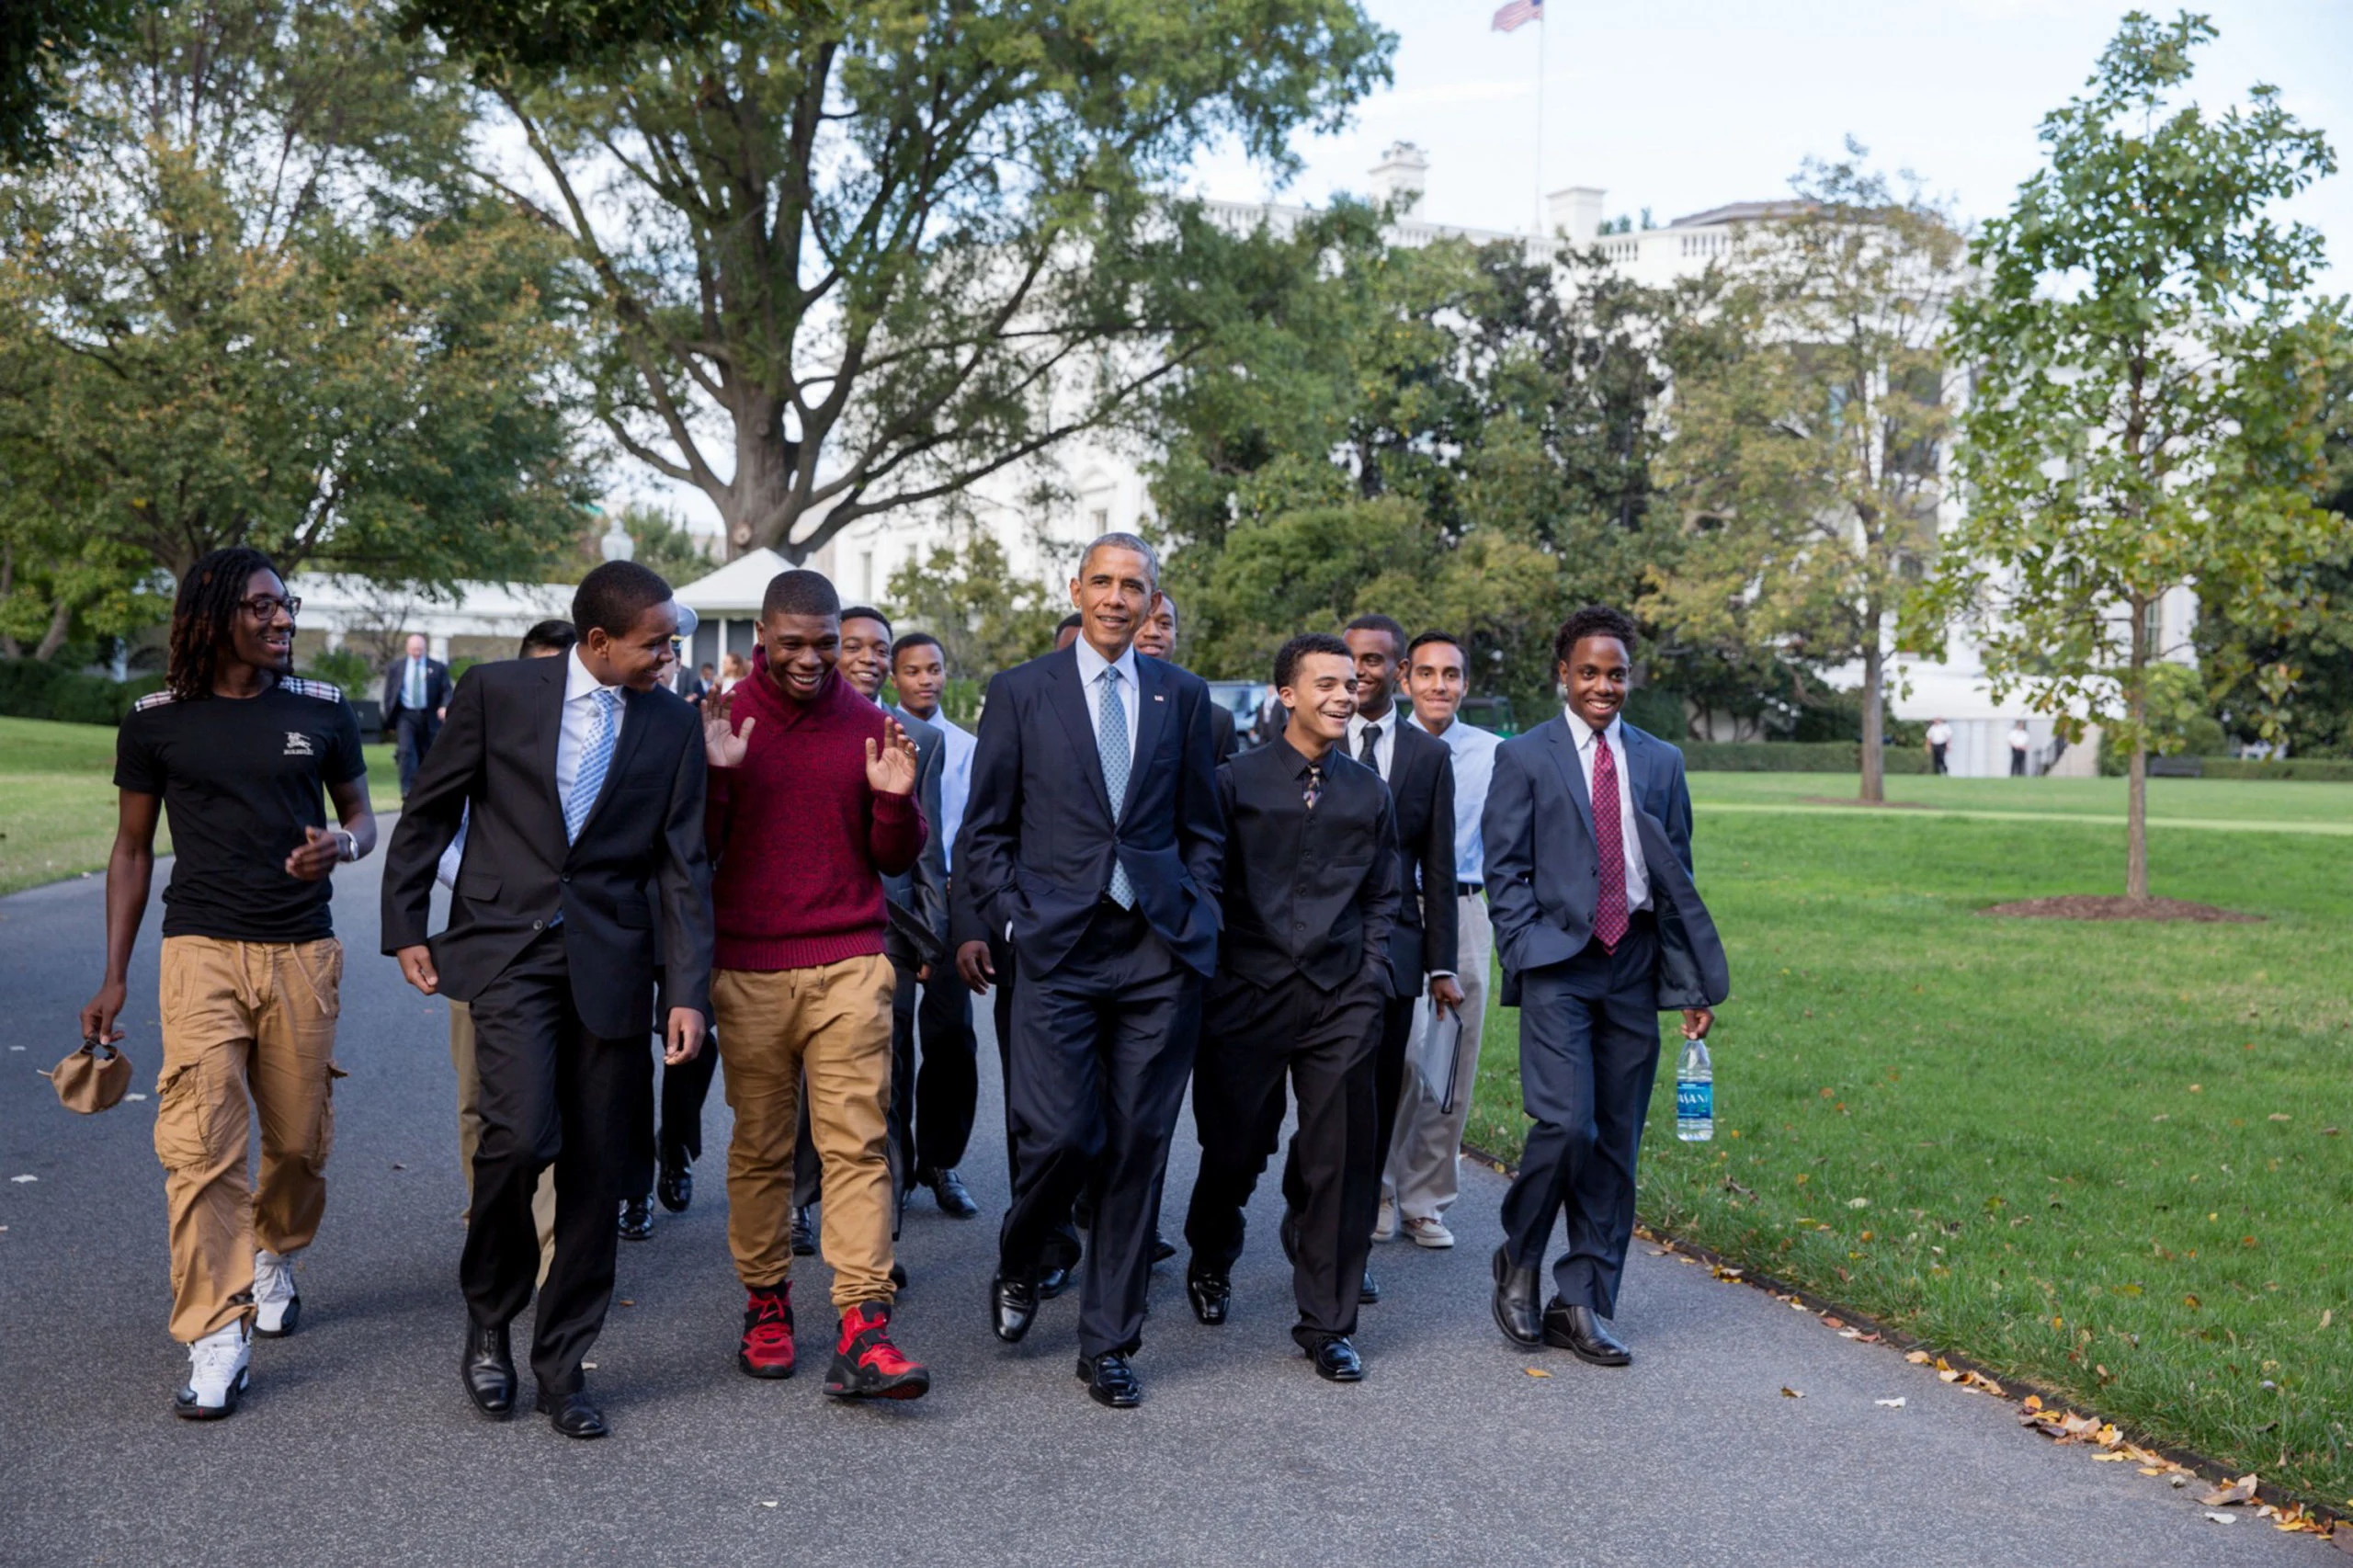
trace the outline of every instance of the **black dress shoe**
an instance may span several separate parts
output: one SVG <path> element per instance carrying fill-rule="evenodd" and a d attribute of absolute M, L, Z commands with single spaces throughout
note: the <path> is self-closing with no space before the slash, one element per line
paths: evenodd
<path fill-rule="evenodd" d="M 1156 1233 L 1150 1262 L 1154 1266 L 1169 1261 L 1176 1256 L 1177 1250 L 1176 1245 L 1164 1234 Z"/>
<path fill-rule="evenodd" d="M 1188 1270 L 1186 1284 L 1188 1299 L 1199 1322 L 1205 1325 L 1217 1326 L 1226 1323 L 1230 1306 L 1231 1293 L 1230 1279 L 1223 1275 Z"/>
<path fill-rule="evenodd" d="M 621 1239 L 640 1242 L 651 1239 L 654 1230 L 654 1199 L 650 1194 L 643 1197 L 625 1199 L 620 1202 L 618 1225 L 619 1234 Z"/>
<path fill-rule="evenodd" d="M 692 1201 L 693 1181 L 690 1163 L 683 1152 L 675 1151 L 663 1156 L 655 1193 L 663 1207 L 675 1213 L 686 1212 Z"/>
<path fill-rule="evenodd" d="M 908 1286 L 909 1278 L 904 1264 L 894 1261 L 891 1267 L 889 1276 L 894 1287 L 903 1290 Z"/>
<path fill-rule="evenodd" d="M 1298 1259 L 1299 1249 L 1300 1220 L 1295 1210 L 1286 1208 L 1279 1225 L 1278 1239 L 1286 1260 L 1295 1266 Z"/>
<path fill-rule="evenodd" d="M 600 1438 L 608 1435 L 609 1430 L 599 1412 L 582 1390 L 553 1395 L 542 1386 L 539 1392 L 535 1407 L 539 1413 L 548 1415 L 554 1430 L 564 1437 L 582 1439 Z"/>
<path fill-rule="evenodd" d="M 1499 1246 L 1493 1256 L 1492 1269 L 1495 1288 L 1493 1298 L 1493 1313 L 1499 1328 L 1512 1342 L 1528 1347 L 1544 1343 L 1538 1305 L 1538 1273 L 1534 1267 L 1518 1267 L 1510 1263 L 1506 1247 Z"/>
<path fill-rule="evenodd" d="M 1571 1306 L 1555 1298 L 1545 1307 L 1541 1325 L 1541 1339 L 1547 1345 L 1567 1349 L 1581 1359 L 1597 1366 L 1621 1367 L 1631 1363 L 1631 1350 L 1618 1339 L 1593 1308 L 1582 1305 Z"/>
<path fill-rule="evenodd" d="M 493 1419 L 505 1420 L 512 1412 L 517 1385 L 517 1373 L 511 1355 L 508 1329 L 504 1325 L 493 1327 L 470 1323 L 461 1361 L 461 1376 L 471 1400 L 478 1410 Z"/>
<path fill-rule="evenodd" d="M 1037 1288 L 1029 1281 L 1006 1278 L 999 1275 L 993 1281 L 991 1291 L 992 1325 L 996 1337 L 1007 1344 L 1018 1343 L 1027 1334 L 1035 1319 L 1039 1298 Z"/>
<path fill-rule="evenodd" d="M 1363 1380 L 1364 1369 L 1361 1358 L 1348 1337 L 1339 1336 L 1321 1341 L 1311 1353 L 1316 1373 L 1327 1381 L 1337 1382 L 1356 1382 Z"/>
<path fill-rule="evenodd" d="M 794 1256 L 813 1256 L 817 1249 L 816 1233 L 807 1207 L 796 1207 L 793 1211 L 790 1228 L 790 1247 Z"/>
<path fill-rule="evenodd" d="M 1035 1293 L 1039 1301 L 1051 1301 L 1064 1293 L 1074 1282 L 1073 1267 L 1047 1267 L 1040 1269 L 1035 1286 Z"/>
<path fill-rule="evenodd" d="M 1363 1304 L 1377 1304 L 1381 1299 L 1381 1290 L 1368 1265 L 1364 1271 L 1360 1284 L 1359 1302 Z"/>
<path fill-rule="evenodd" d="M 1089 1396 L 1100 1404 L 1116 1409 L 1133 1408 L 1141 1403 L 1141 1383 L 1126 1356 L 1117 1352 L 1109 1352 L 1095 1358 L 1080 1356 L 1077 1365 L 1077 1376 L 1086 1383 Z"/>
<path fill-rule="evenodd" d="M 962 1220 L 977 1217 L 982 1210 L 955 1169 L 919 1171 L 917 1179 L 931 1190 L 942 1212 L 952 1218 Z"/>

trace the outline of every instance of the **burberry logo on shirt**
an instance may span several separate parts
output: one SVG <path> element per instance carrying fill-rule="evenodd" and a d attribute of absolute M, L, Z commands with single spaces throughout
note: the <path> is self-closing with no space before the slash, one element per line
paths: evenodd
<path fill-rule="evenodd" d="M 288 756 L 315 756 L 312 738 L 308 733 L 299 731 L 285 732 L 286 737 L 285 748 L 282 755 Z"/>

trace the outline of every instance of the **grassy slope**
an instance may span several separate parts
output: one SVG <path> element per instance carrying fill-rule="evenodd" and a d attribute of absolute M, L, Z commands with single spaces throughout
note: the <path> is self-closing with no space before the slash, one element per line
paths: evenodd
<path fill-rule="evenodd" d="M 117 812 L 115 792 L 109 788 L 117 733 L 105 727 L 0 717 L 0 893 L 103 869 L 112 843 Z M 367 752 L 372 797 L 381 809 L 397 803 L 397 777 L 390 746 L 370 746 Z M 159 835 L 158 852 L 169 852 L 168 824 Z"/>
<path fill-rule="evenodd" d="M 2151 838 L 2156 892 L 2264 914 L 2259 926 L 1991 922 L 1973 911 L 2006 898 L 2121 891 L 2122 835 L 2101 821 L 1993 820 L 1922 812 L 1735 809 L 1851 789 L 1850 778 L 1716 775 L 1695 779 L 1700 879 L 1731 950 L 1735 994 L 1716 1031 L 1717 1142 L 1686 1146 L 1673 1139 L 1672 1054 L 1664 1055 L 1642 1179 L 1645 1219 L 1995 1366 L 2052 1383 L 2103 1413 L 2332 1503 L 2353 1495 L 2353 1356 L 2347 1346 L 2353 1115 L 2344 1086 L 2353 1031 L 2352 844 L 2336 835 L 2157 826 Z M 2330 825 L 2353 819 L 2353 788 L 2163 779 L 2152 794 L 2162 817 Z M 2103 815 L 2121 803 L 2115 781 L 1902 780 L 1903 793 L 1970 806 L 1997 796 L 2026 811 Z M 1487 1029 L 1473 1138 L 1506 1153 L 1518 1144 L 1516 1017 L 1495 1013 Z"/>

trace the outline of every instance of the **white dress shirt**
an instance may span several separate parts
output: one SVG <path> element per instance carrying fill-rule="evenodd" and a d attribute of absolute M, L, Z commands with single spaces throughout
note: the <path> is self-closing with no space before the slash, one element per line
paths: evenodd
<path fill-rule="evenodd" d="M 1085 699 L 1098 744 L 1098 758 L 1102 750 L 1101 716 L 1102 690 L 1101 677 L 1106 670 L 1118 669 L 1121 678 L 1120 694 L 1124 711 L 1128 754 L 1131 769 L 1137 765 L 1136 749 L 1139 718 L 1140 691 L 1136 656 L 1131 646 L 1123 650 L 1118 662 L 1106 661 L 1083 634 L 1074 644 Z"/>
<path fill-rule="evenodd" d="M 1390 708 L 1378 721 L 1367 721 L 1361 713 L 1352 715 L 1348 722 L 1346 744 L 1347 754 L 1351 760 L 1361 760 L 1360 753 L 1363 734 L 1370 723 L 1378 723 L 1381 731 L 1374 742 L 1375 771 L 1386 781 L 1391 778 L 1395 749 L 1394 733 L 1403 717 L 1400 706 L 1392 700 Z"/>
<path fill-rule="evenodd" d="M 1605 739 L 1609 746 L 1616 778 L 1629 913 L 1649 909 L 1652 903 L 1647 869 L 1634 820 L 1631 778 L 1620 719 L 1614 715 L 1606 729 L 1597 732 L 1574 710 L 1568 710 L 1565 717 L 1575 741 L 1588 796 L 1592 801 L 1596 743 Z M 1600 801 L 1592 801 L 1597 813 L 1604 808 Z"/>
<path fill-rule="evenodd" d="M 1455 846 L 1457 852 L 1457 879 L 1460 883 L 1480 883 L 1484 876 L 1482 819 L 1500 739 L 1488 731 L 1457 719 L 1438 737 L 1451 752 L 1455 796 Z M 1426 729 L 1416 714 L 1409 720 L 1417 729 Z"/>
<path fill-rule="evenodd" d="M 972 762 L 977 744 L 976 737 L 936 710 L 929 722 L 943 735 L 944 752 L 941 783 L 941 825 L 944 852 L 951 857 L 970 794 Z"/>
<path fill-rule="evenodd" d="M 621 690 L 620 687 L 608 687 L 585 665 L 576 646 L 566 655 L 566 681 L 556 757 L 556 778 L 560 805 L 568 812 L 581 758 L 597 724 L 596 693 L 601 689 Z M 626 714 L 626 698 L 613 708 L 613 733 L 616 743 Z"/>

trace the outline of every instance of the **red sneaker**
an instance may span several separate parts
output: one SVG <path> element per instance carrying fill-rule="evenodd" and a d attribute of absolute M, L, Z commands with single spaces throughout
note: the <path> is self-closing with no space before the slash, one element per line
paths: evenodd
<path fill-rule="evenodd" d="M 826 1395 L 845 1399 L 877 1398 L 908 1400 L 921 1397 L 930 1388 L 927 1369 L 905 1357 L 892 1342 L 888 1334 L 890 1307 L 877 1301 L 858 1305 L 842 1316 L 836 1352 L 824 1389 Z"/>
<path fill-rule="evenodd" d="M 775 1288 L 753 1288 L 748 1291 L 744 1329 L 738 1351 L 738 1368 L 750 1376 L 767 1379 L 790 1378 L 796 1363 L 789 1281 Z"/>

